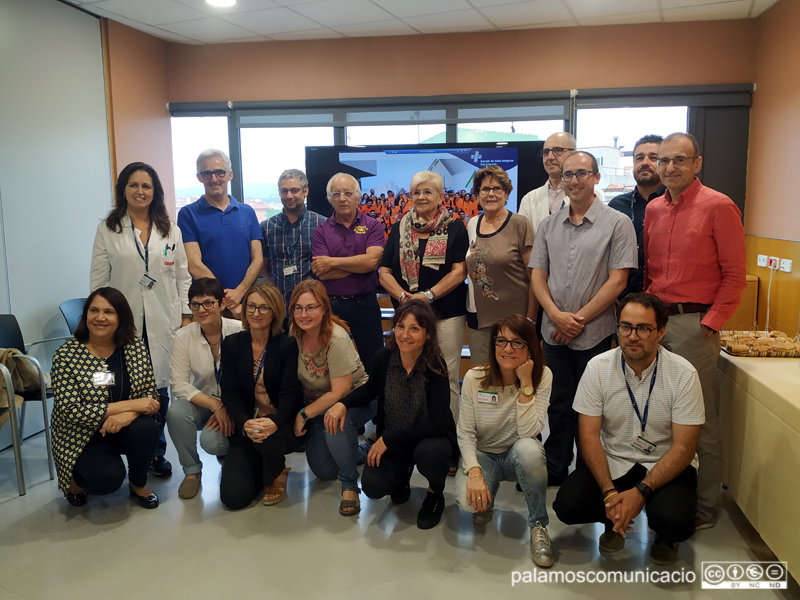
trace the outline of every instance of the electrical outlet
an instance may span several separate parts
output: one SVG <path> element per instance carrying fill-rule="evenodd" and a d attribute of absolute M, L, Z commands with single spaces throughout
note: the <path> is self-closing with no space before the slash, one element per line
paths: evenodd
<path fill-rule="evenodd" d="M 758 255 L 757 260 L 757 266 L 762 267 L 767 267 L 768 265 L 768 259 L 767 255 Z"/>
<path fill-rule="evenodd" d="M 779 268 L 779 263 L 780 261 L 778 257 L 769 257 L 769 268 L 771 269 L 778 270 Z"/>
<path fill-rule="evenodd" d="M 792 260 L 788 259 L 781 259 L 780 264 L 780 270 L 784 272 L 791 273 L 792 269 Z"/>

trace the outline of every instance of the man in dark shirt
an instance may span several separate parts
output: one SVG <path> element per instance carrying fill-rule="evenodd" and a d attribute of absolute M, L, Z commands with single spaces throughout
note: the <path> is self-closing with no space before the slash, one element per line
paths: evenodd
<path fill-rule="evenodd" d="M 613 208 L 627 215 L 632 219 L 636 233 L 638 253 L 638 269 L 630 271 L 627 286 L 620 296 L 620 300 L 630 293 L 639 293 L 643 291 L 644 252 L 643 237 L 643 225 L 646 207 L 650 200 L 663 195 L 666 189 L 660 179 L 657 169 L 658 150 L 663 138 L 657 135 L 646 135 L 635 143 L 633 155 L 634 160 L 633 175 L 637 185 L 633 191 L 619 195 L 609 201 L 608 206 Z"/>

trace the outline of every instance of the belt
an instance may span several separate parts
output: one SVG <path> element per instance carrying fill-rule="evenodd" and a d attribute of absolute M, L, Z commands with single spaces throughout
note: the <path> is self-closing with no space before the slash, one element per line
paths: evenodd
<path fill-rule="evenodd" d="M 369 292 L 367 293 L 352 295 L 330 295 L 329 297 L 330 299 L 351 300 L 357 300 L 365 298 L 372 296 L 376 296 L 374 292 Z"/>
<path fill-rule="evenodd" d="M 679 314 L 684 314 L 706 312 L 710 309 L 710 305 L 697 303 L 666 303 L 669 315 L 671 316 Z"/>

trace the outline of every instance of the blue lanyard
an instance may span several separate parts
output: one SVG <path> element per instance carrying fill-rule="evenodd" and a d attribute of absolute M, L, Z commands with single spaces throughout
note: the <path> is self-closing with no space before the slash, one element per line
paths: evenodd
<path fill-rule="evenodd" d="M 214 370 L 215 379 L 217 386 L 217 390 L 219 393 L 219 387 L 221 375 L 221 370 L 218 366 L 216 361 L 214 358 L 213 351 L 205 333 L 201 327 L 201 333 L 207 343 L 208 343 L 212 358 L 212 362 Z M 220 326 L 220 364 L 221 362 L 221 343 L 224 338 L 222 330 L 222 323 Z"/>
<path fill-rule="evenodd" d="M 648 416 L 650 396 L 654 387 L 656 378 L 658 361 L 658 353 L 656 356 L 656 363 L 651 378 L 647 399 L 644 410 L 643 416 L 640 414 L 635 397 L 627 381 L 624 358 L 621 354 L 621 362 L 623 375 L 628 393 L 637 417 L 641 425 L 641 432 L 644 433 Z"/>
<path fill-rule="evenodd" d="M 262 371 L 264 365 L 267 348 L 268 343 L 265 345 L 261 360 L 256 374 L 254 378 L 254 383 L 258 384 L 257 383 Z"/>
<path fill-rule="evenodd" d="M 145 264 L 145 272 L 149 272 L 149 243 L 150 235 L 152 228 L 152 221 L 148 228 L 148 243 L 144 245 L 145 251 L 144 256 L 139 247 L 139 240 L 135 234 L 135 229 L 132 221 L 131 223 L 132 232 L 134 239 L 134 241 L 137 251 Z"/>

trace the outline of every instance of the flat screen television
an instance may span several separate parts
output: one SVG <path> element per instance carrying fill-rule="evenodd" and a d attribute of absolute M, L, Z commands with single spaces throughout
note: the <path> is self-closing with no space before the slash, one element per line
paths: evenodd
<path fill-rule="evenodd" d="M 338 172 L 349 173 L 359 180 L 364 194 L 374 190 L 377 197 L 390 191 L 397 197 L 402 189 L 408 192 L 411 179 L 416 172 L 427 170 L 437 172 L 442 176 L 446 190 L 458 193 L 462 190 L 471 191 L 473 177 L 479 168 L 489 165 L 499 165 L 507 171 L 514 187 L 507 205 L 508 209 L 517 212 L 519 200 L 528 192 L 544 184 L 547 179 L 540 154 L 544 141 L 529 142 L 438 144 L 377 146 L 306 146 L 306 166 L 309 185 L 308 208 L 329 217 L 333 210 L 326 197 L 325 188 L 331 176 Z"/>

